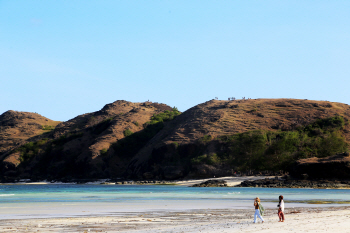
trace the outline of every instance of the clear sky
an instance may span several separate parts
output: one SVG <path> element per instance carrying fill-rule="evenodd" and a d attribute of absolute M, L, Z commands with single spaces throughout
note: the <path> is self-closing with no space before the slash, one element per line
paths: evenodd
<path fill-rule="evenodd" d="M 249 0 L 210 0 L 175 0 L 171 1 L 161 0 L 109 0 L 50 0 L 0 0 L 0 114 L 8 110 L 36 112 L 53 120 L 66 121 L 78 115 L 99 110 L 106 104 L 119 100 L 137 102 L 152 101 L 175 106 L 182 111 L 216 97 L 225 100 L 229 97 L 245 98 L 291 98 L 321 100 L 350 104 L 350 1 L 310 0 L 289 1 Z"/>

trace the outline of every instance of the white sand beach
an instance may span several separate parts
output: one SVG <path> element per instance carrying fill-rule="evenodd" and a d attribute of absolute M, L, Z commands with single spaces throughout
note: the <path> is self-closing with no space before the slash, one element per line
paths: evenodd
<path fill-rule="evenodd" d="M 173 182 L 177 184 L 177 185 L 190 186 L 204 182 L 210 180 L 223 180 L 227 182 L 227 186 L 233 186 L 238 185 L 242 182 L 248 180 L 258 180 L 267 178 L 272 179 L 270 178 L 275 178 L 275 176 L 229 176 L 227 177 L 221 177 L 215 178 L 217 177 L 202 179 L 197 179 L 181 181 L 179 181 Z"/>
<path fill-rule="evenodd" d="M 263 232 L 261 233 L 276 232 L 286 233 L 295 232 L 350 232 L 350 207 L 330 207 L 328 208 L 301 208 L 287 209 L 285 214 L 286 220 L 282 223 L 278 222 L 278 218 L 275 209 L 267 209 L 264 223 L 259 222 L 255 224 L 253 222 L 253 209 L 249 210 L 238 210 L 230 209 L 216 210 L 212 209 L 208 210 L 179 211 L 173 212 L 162 211 L 158 212 L 128 213 L 121 213 L 111 216 L 107 215 L 103 216 L 92 216 L 60 218 L 4 220 L 0 220 L 0 231 L 3 232 L 187 232 L 256 232 Z"/>
<path fill-rule="evenodd" d="M 168 183 L 184 186 L 191 186 L 197 184 L 199 184 L 208 180 L 224 180 L 226 181 L 228 186 L 234 186 L 239 184 L 244 181 L 249 180 L 256 180 L 268 178 L 271 179 L 271 178 L 275 178 L 277 176 L 228 176 L 226 177 L 216 177 L 201 179 L 179 180 L 181 181 L 169 181 Z M 30 180 L 20 182 L 16 183 L 9 183 L 7 184 L 12 184 L 33 185 L 41 185 L 60 184 L 66 184 L 68 183 L 56 182 L 43 181 L 37 182 L 30 182 Z M 92 182 L 88 182 L 85 184 L 105 184 L 113 185 L 117 184 L 114 182 L 110 182 L 106 179 L 101 179 L 103 180 L 99 180 Z M 76 183 L 72 183 L 70 184 L 74 184 Z M 131 183 L 129 184 L 133 184 L 135 183 Z M 152 184 L 154 183 L 150 183 L 148 184 Z"/>

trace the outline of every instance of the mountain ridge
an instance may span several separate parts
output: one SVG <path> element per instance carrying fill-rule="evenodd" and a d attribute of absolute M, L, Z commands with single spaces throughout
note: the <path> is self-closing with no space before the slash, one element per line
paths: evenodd
<path fill-rule="evenodd" d="M 136 103 L 120 100 L 107 104 L 99 111 L 83 114 L 64 122 L 56 122 L 33 113 L 24 113 L 7 111 L 0 116 L 0 175 L 5 179 L 29 178 L 34 179 L 114 178 L 126 177 L 140 179 L 172 179 L 206 177 L 224 175 L 231 175 L 235 172 L 247 169 L 246 165 L 238 165 L 232 157 L 232 142 L 223 138 L 243 136 L 248 137 L 265 137 L 269 135 L 274 137 L 268 146 L 260 144 L 267 150 L 288 132 L 304 131 L 303 137 L 310 136 L 309 140 L 338 140 L 340 150 L 347 148 L 350 140 L 350 109 L 349 105 L 336 102 L 293 99 L 246 99 L 244 100 L 211 100 L 197 105 L 180 114 L 177 109 L 164 104 L 148 102 Z M 340 124 L 332 128 L 311 126 L 319 120 L 332 119 Z M 319 134 L 314 137 L 305 127 L 315 127 Z M 298 151 L 288 153 L 290 158 L 305 150 L 294 149 Z M 323 148 L 315 148 L 316 152 L 310 152 L 307 156 L 316 154 Z M 22 132 L 20 142 L 14 132 Z M 242 158 L 247 157 L 249 153 L 242 150 Z M 265 160 L 270 155 L 265 151 Z M 331 152 L 322 152 L 321 157 Z"/>

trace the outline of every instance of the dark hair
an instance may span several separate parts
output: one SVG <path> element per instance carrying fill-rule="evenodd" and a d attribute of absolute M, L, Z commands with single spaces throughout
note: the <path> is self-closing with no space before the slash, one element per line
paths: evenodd
<path fill-rule="evenodd" d="M 279 199 L 280 203 L 282 199 L 283 201 L 283 196 L 281 195 L 280 194 Z"/>

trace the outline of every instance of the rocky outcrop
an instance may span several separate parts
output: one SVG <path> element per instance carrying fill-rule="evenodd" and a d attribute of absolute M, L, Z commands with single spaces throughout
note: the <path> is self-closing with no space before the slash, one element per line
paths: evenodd
<path fill-rule="evenodd" d="M 316 188 L 323 189 L 329 188 L 332 189 L 350 189 L 350 181 L 327 180 L 304 180 L 282 179 L 270 179 L 266 178 L 268 179 L 256 180 L 252 180 L 244 181 L 240 184 L 234 187 L 251 187 L 274 188 L 313 188 L 318 189 Z"/>
<path fill-rule="evenodd" d="M 203 182 L 199 184 L 196 184 L 190 187 L 227 187 L 227 182 L 224 180 L 209 180 L 204 182 Z"/>

